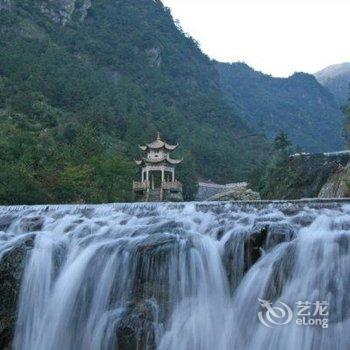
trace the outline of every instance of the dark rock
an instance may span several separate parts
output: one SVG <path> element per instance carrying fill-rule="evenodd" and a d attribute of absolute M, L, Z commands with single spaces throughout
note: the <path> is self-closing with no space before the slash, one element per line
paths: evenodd
<path fill-rule="evenodd" d="M 299 207 L 295 206 L 288 206 L 290 207 L 282 208 L 280 210 L 284 215 L 289 216 L 294 216 L 298 214 L 301 210 Z"/>
<path fill-rule="evenodd" d="M 245 244 L 246 232 L 234 232 L 226 242 L 224 246 L 223 263 L 230 286 L 231 292 L 233 292 L 240 282 L 246 270 L 245 265 Z"/>
<path fill-rule="evenodd" d="M 36 216 L 32 216 L 34 217 L 24 217 L 20 222 L 20 227 L 23 232 L 27 232 L 40 231 L 42 228 L 44 223 L 44 219 L 42 217 Z"/>
<path fill-rule="evenodd" d="M 341 221 L 339 222 L 332 222 L 331 225 L 331 230 L 345 231 L 349 231 L 350 229 L 350 222 L 348 221 Z"/>
<path fill-rule="evenodd" d="M 265 245 L 267 239 L 269 226 L 267 225 L 258 224 L 253 227 L 246 240 L 244 246 L 244 256 L 245 272 L 260 258 L 262 253 L 262 249 Z"/>
<path fill-rule="evenodd" d="M 147 349 L 151 350 L 156 349 L 156 344 L 154 322 L 157 317 L 157 309 L 153 301 L 148 300 L 144 302 L 129 306 L 122 316 L 117 326 L 116 332 L 117 338 L 117 350 Z"/>
<path fill-rule="evenodd" d="M 347 234 L 343 234 L 341 235 L 335 239 L 335 243 L 338 244 L 339 250 L 339 255 L 345 256 L 349 254 L 350 243 L 350 239 L 348 235 Z"/>
<path fill-rule="evenodd" d="M 0 231 L 5 231 L 12 223 L 16 218 L 16 216 L 8 214 L 0 217 Z"/>
<path fill-rule="evenodd" d="M 297 216 L 293 218 L 292 222 L 295 224 L 299 225 L 303 227 L 306 227 L 311 225 L 315 219 L 315 217 L 311 215 L 302 214 L 302 215 Z"/>
<path fill-rule="evenodd" d="M 224 249 L 223 261 L 228 279 L 232 291 L 236 288 L 246 272 L 260 259 L 264 251 L 267 251 L 284 242 L 288 242 L 294 239 L 296 235 L 291 225 L 280 223 L 271 223 L 267 224 L 259 223 L 252 227 L 248 232 L 236 233 L 231 236 L 225 244 Z"/>
<path fill-rule="evenodd" d="M 272 272 L 270 276 L 269 280 L 266 284 L 266 287 L 262 295 L 262 299 L 273 301 L 278 299 L 282 292 L 283 288 L 292 277 L 294 266 L 296 250 L 296 242 L 290 242 L 286 248 L 284 252 L 279 259 L 275 260 L 272 266 Z"/>
<path fill-rule="evenodd" d="M 281 243 L 286 242 L 293 240 L 296 236 L 296 234 L 292 226 L 288 224 L 282 223 L 275 223 L 268 226 L 268 236 L 266 241 L 265 248 L 267 250 L 271 249 L 277 245 Z"/>
<path fill-rule="evenodd" d="M 20 284 L 24 270 L 27 253 L 33 246 L 34 242 L 33 238 L 28 238 L 26 241 L 22 242 L 19 246 L 15 247 L 4 255 L 0 262 L 0 349 L 10 348 L 14 332 L 15 327 L 17 307 L 20 288 Z"/>

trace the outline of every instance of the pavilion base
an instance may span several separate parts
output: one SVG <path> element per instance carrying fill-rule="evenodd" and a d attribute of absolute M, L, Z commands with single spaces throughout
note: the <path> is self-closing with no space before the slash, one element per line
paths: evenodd
<path fill-rule="evenodd" d="M 136 202 L 179 202 L 183 201 L 183 198 L 182 191 L 178 190 L 170 190 L 152 189 L 148 189 L 150 190 L 138 191 L 133 191 L 133 200 Z"/>

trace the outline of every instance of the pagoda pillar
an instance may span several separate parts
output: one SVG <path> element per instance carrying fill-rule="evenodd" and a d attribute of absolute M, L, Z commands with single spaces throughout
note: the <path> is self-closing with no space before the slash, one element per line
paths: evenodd
<path fill-rule="evenodd" d="M 161 181 L 163 184 L 164 180 L 164 166 L 161 171 Z"/>
<path fill-rule="evenodd" d="M 175 180 L 175 169 L 172 169 L 172 182 L 176 181 Z"/>

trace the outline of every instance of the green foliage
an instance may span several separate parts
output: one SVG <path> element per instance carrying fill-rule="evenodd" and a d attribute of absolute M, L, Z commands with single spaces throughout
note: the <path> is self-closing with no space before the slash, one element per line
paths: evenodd
<path fill-rule="evenodd" d="M 259 191 L 263 199 L 281 199 L 285 198 L 285 194 L 288 193 L 290 187 L 295 186 L 298 179 L 295 172 L 292 168 L 290 163 L 291 145 L 286 133 L 282 132 L 275 138 L 275 149 L 276 151 L 270 162 L 266 163 L 267 162 L 262 163 L 253 169 L 250 175 L 250 183 L 253 188 Z"/>
<path fill-rule="evenodd" d="M 184 154 L 184 160 L 183 162 L 179 167 L 177 174 L 177 176 L 182 183 L 183 185 L 183 197 L 185 201 L 189 201 L 194 200 L 196 193 L 197 195 L 198 187 L 198 182 L 195 176 L 195 172 L 194 165 L 195 163 L 190 154 L 186 154 L 185 156 Z"/>
<path fill-rule="evenodd" d="M 239 181 L 246 177 L 252 164 L 263 159 L 268 146 L 264 138 L 240 139 L 250 132 L 224 100 L 218 85 L 218 77 L 214 65 L 200 50 L 196 42 L 185 36 L 174 23 L 168 10 L 158 1 L 95 0 L 84 22 L 74 18 L 64 27 L 42 13 L 36 0 L 13 0 L 11 11 L 1 11 L 0 30 L 0 137 L 0 201 L 4 204 L 36 203 L 130 201 L 132 178 L 136 171 L 131 160 L 137 156 L 137 145 L 152 139 L 158 130 L 168 142 L 180 142 L 185 161 L 180 173 L 186 199 L 192 199 L 196 189 L 195 181 L 199 175 L 221 182 Z M 48 3 L 56 14 L 61 2 L 53 1 Z"/>
<path fill-rule="evenodd" d="M 220 76 L 220 85 L 226 99 L 256 133 L 265 133 L 272 141 L 282 131 L 287 132 L 293 145 L 300 145 L 307 152 L 322 152 L 337 151 L 343 148 L 343 139 L 341 135 L 343 124 L 343 116 L 331 93 L 319 83 L 312 74 L 296 73 L 287 78 L 277 78 L 255 71 L 244 63 L 217 63 L 216 67 Z"/>
<path fill-rule="evenodd" d="M 274 146 L 276 150 L 290 150 L 291 145 L 292 145 L 288 138 L 287 134 L 283 131 L 275 138 L 274 142 Z"/>

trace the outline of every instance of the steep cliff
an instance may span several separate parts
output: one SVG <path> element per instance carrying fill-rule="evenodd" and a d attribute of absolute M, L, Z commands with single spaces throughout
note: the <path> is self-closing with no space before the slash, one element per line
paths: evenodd
<path fill-rule="evenodd" d="M 345 167 L 338 168 L 336 172 L 331 176 L 323 186 L 320 191 L 318 195 L 319 198 L 345 198 L 350 197 L 350 166 L 349 164 Z"/>

